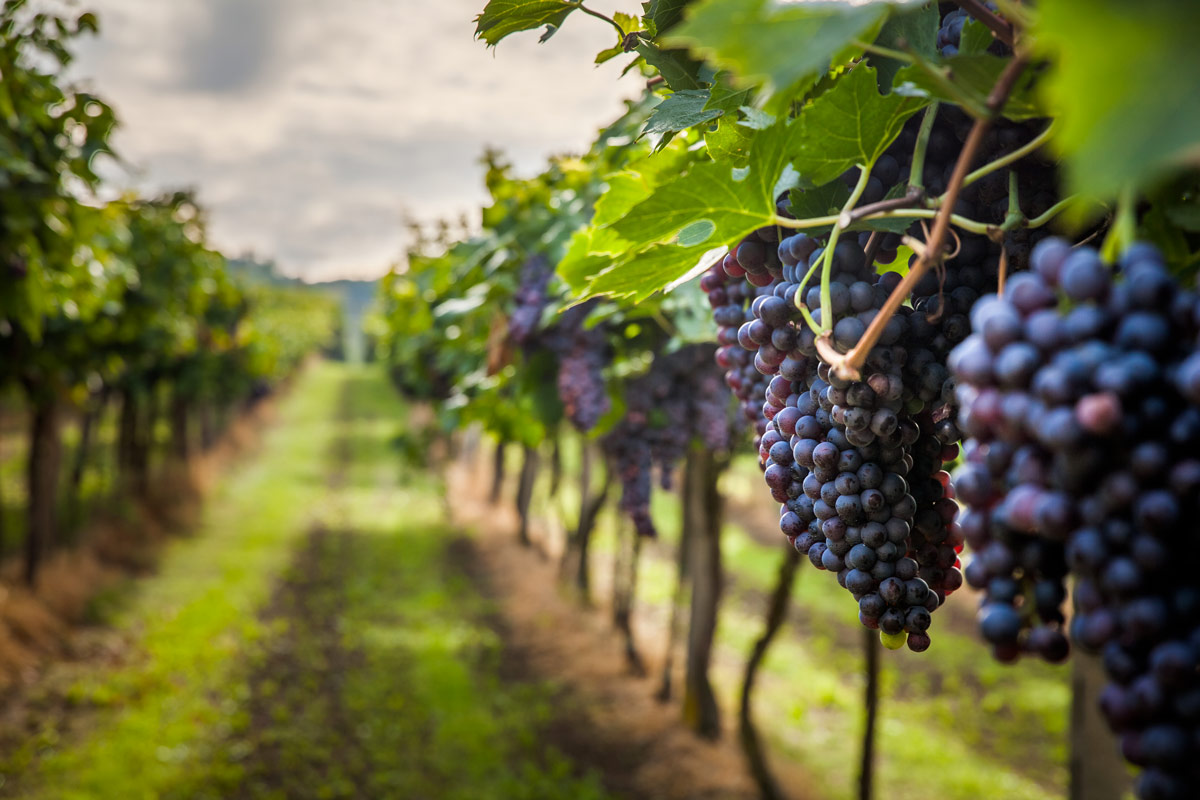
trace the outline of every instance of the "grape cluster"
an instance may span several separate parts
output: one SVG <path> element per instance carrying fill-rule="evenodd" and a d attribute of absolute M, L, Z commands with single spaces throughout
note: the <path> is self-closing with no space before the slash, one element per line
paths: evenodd
<path fill-rule="evenodd" d="M 606 342 L 603 330 L 580 330 L 572 338 L 571 345 L 560 358 L 557 385 L 566 416 L 580 432 L 590 431 L 611 408 L 611 402 L 605 388 L 603 369 L 608 359 Z"/>
<path fill-rule="evenodd" d="M 953 315 L 906 311 L 889 322 L 881 339 L 868 358 L 863 381 L 842 381 L 818 357 L 814 335 L 803 323 L 796 300 L 801 299 L 819 321 L 820 286 L 812 286 L 798 299 L 804 274 L 824 256 L 819 241 L 803 234 L 785 238 L 771 251 L 764 248 L 767 237 L 754 233 L 705 277 L 724 349 L 718 352 L 734 390 L 765 384 L 758 418 L 763 422 L 757 444 L 766 482 L 780 509 L 780 529 L 815 566 L 838 573 L 838 581 L 858 599 L 862 624 L 882 631 L 887 642 L 921 651 L 929 646 L 930 615 L 962 581 L 957 568 L 961 539 L 942 461 L 956 457 L 958 433 L 944 400 L 949 373 L 940 362 L 950 346 L 942 327 Z M 855 346 L 895 285 L 894 276 L 877 277 L 861 246 L 847 237 L 833 248 L 831 293 L 834 343 L 843 350 Z M 731 291 L 730 280 L 744 277 L 762 285 L 756 290 Z M 740 359 L 732 350 L 732 328 L 741 317 L 735 336 L 744 353 Z M 749 363 L 762 378 L 745 373 Z"/>
<path fill-rule="evenodd" d="M 626 409 L 622 418 L 601 440 L 602 447 L 613 463 L 622 487 L 620 507 L 632 520 L 639 535 L 654 536 L 656 531 L 650 515 L 651 480 L 652 468 L 658 465 L 663 489 L 669 489 L 675 465 L 684 457 L 693 438 L 698 438 L 709 450 L 720 451 L 728 448 L 731 438 L 730 395 L 715 364 L 715 346 L 694 344 L 655 357 L 647 373 L 629 381 L 625 388 Z"/>
<path fill-rule="evenodd" d="M 558 358 L 557 388 L 566 416 L 578 431 L 589 432 L 612 407 L 602 372 L 612 357 L 603 325 L 587 327 L 584 323 L 597 301 L 591 300 L 572 307 L 561 313 L 555 323 L 542 337 Z"/>
<path fill-rule="evenodd" d="M 509 322 L 509 336 L 515 344 L 526 344 L 533 338 L 548 300 L 547 289 L 555 270 L 546 258 L 540 255 L 534 255 L 523 264 L 515 297 L 515 306 L 510 315 Z"/>
<path fill-rule="evenodd" d="M 718 330 L 716 358 L 717 363 L 725 372 L 725 381 L 737 400 L 740 419 L 747 424 L 754 426 L 756 441 L 766 431 L 766 419 L 762 416 L 761 403 L 767 385 L 765 375 L 757 369 L 751 352 L 739 345 L 738 333 L 742 325 L 754 318 L 749 306 L 760 292 L 768 292 L 774 279 L 767 271 L 770 253 L 765 240 L 757 235 L 748 240 L 748 255 L 752 249 L 763 257 L 757 261 L 749 254 L 746 261 L 756 265 L 757 275 L 767 275 L 771 280 L 754 279 L 763 286 L 757 286 L 743 279 L 747 274 L 732 253 L 708 270 L 700 279 L 701 289 L 706 292 Z M 772 268 L 783 266 L 772 264 Z"/>
<path fill-rule="evenodd" d="M 1084 648 L 1101 653 L 1111 681 L 1100 703 L 1130 762 L 1146 767 L 1137 785 L 1141 798 L 1190 798 L 1200 778 L 1200 593 L 1195 581 L 1200 555 L 1195 521 L 1200 510 L 1200 412 L 1193 393 L 1200 309 L 1196 294 L 1177 285 L 1154 248 L 1135 244 L 1114 269 L 1104 264 L 1095 251 L 1050 238 L 1033 249 L 1033 271 L 1012 276 L 1001 295 L 982 299 L 971 313 L 973 334 L 953 352 L 950 363 L 959 381 L 960 423 L 969 440 L 954 485 L 969 509 L 961 525 L 976 556 L 966 571 L 969 583 L 985 592 L 980 614 L 981 631 L 1001 660 L 1013 660 L 1026 651 L 1055 662 L 1067 656 L 1063 606 L 1067 571 L 1076 577 L 1071 637 Z"/>

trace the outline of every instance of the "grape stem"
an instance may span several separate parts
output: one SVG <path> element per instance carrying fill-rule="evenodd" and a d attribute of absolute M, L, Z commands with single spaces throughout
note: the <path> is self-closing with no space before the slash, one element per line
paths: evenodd
<path fill-rule="evenodd" d="M 1118 195 L 1116 214 L 1112 224 L 1101 245 L 1100 252 L 1105 261 L 1111 263 L 1116 261 L 1120 253 L 1124 251 L 1136 238 L 1136 196 L 1130 187 L 1123 187 Z"/>
<path fill-rule="evenodd" d="M 852 224 L 863 219 L 875 218 L 878 213 L 900 209 L 915 203 L 921 203 L 924 199 L 924 194 L 920 189 L 914 190 L 910 188 L 903 196 L 885 199 L 853 209 L 848 214 L 849 220 L 847 224 Z"/>
<path fill-rule="evenodd" d="M 830 285 L 831 281 L 833 254 L 842 230 L 852 224 L 850 213 L 866 188 L 870 175 L 870 168 L 866 165 L 859 165 L 860 172 L 856 184 L 844 206 L 830 234 L 822 256 L 821 295 L 822 331 L 827 334 L 831 334 L 833 317 Z"/>
<path fill-rule="evenodd" d="M 930 199 L 926 199 L 920 177 L 925 159 L 925 149 L 936 111 L 936 103 L 929 107 L 923 120 L 914 153 L 908 191 L 901 197 L 890 198 L 856 208 L 849 212 L 852 223 L 864 220 L 888 218 L 935 218 L 938 209 L 945 205 L 946 194 Z M 1043 146 L 1051 136 L 1054 126 L 1052 125 L 1025 145 L 969 173 L 963 181 L 963 188 L 990 174 L 1011 164 Z M 795 228 L 821 227 L 834 224 L 840 219 L 840 215 L 799 220 L 775 221 L 778 226 Z M 973 220 L 954 214 L 951 221 L 963 230 L 986 235 L 996 230 L 995 226 Z M 1042 225 L 1062 209 L 1056 209 L 1039 217 Z M 1003 230 L 1019 227 L 1019 223 L 1011 224 L 1006 220 Z M 919 203 L 922 207 L 908 208 Z"/>
<path fill-rule="evenodd" d="M 1015 37 L 1012 25 L 987 8 L 981 0 L 955 0 L 955 3 L 973 17 L 988 27 L 995 37 L 1010 47 L 1014 46 Z"/>
<path fill-rule="evenodd" d="M 855 222 L 883 219 L 903 218 L 914 219 L 933 219 L 940 213 L 940 209 L 928 208 L 899 208 L 876 211 L 864 216 L 855 216 Z M 808 218 L 799 220 L 781 217 L 777 215 L 768 218 L 768 224 L 790 229 L 802 230 L 837 225 L 842 218 L 842 213 L 837 215 Z M 996 229 L 995 225 L 968 218 L 957 214 L 951 214 L 951 221 L 956 226 L 976 234 L 989 235 Z"/>
<path fill-rule="evenodd" d="M 626 33 L 614 19 L 602 13 L 586 7 L 581 0 L 567 3 L 586 14 L 602 20 L 608 23 L 617 30 L 622 47 L 625 45 L 626 37 Z"/>
<path fill-rule="evenodd" d="M 1020 226 L 1026 220 L 1020 208 L 1019 191 L 1019 180 L 1017 172 L 1010 170 L 1008 174 L 1008 211 L 1001 227 L 1001 231 L 1010 231 Z"/>
<path fill-rule="evenodd" d="M 848 353 L 826 360 L 837 375 L 848 380 L 860 380 L 862 366 L 886 325 L 932 265 L 941 258 L 943 244 L 953 216 L 951 212 L 971 165 L 995 116 L 999 113 L 1026 65 L 1026 58 L 1018 53 L 1006 66 L 985 102 L 990 114 L 975 121 L 957 160 L 943 199 L 943 205 L 936 217 L 927 244 L 927 248 L 892 292 L 859 341 Z M 825 333 L 816 340 L 819 348 L 823 338 L 833 350 L 829 334 Z"/>
<path fill-rule="evenodd" d="M 1056 203 L 1042 214 L 1028 220 L 1026 224 L 1027 228 L 1037 228 L 1043 226 L 1060 213 L 1071 204 L 1079 199 L 1079 195 L 1072 195 Z"/>
<path fill-rule="evenodd" d="M 1015 162 L 1044 145 L 1050 138 L 1055 126 L 1052 122 L 1043 132 L 1026 144 L 1010 153 L 984 165 L 967 175 L 962 186 L 968 186 L 995 171 Z"/>
<path fill-rule="evenodd" d="M 923 174 L 928 144 L 936 117 L 939 105 L 938 101 L 933 101 L 927 108 L 923 117 L 913 152 L 908 188 L 908 193 L 912 194 L 915 190 L 919 190 L 920 196 L 924 196 Z"/>
<path fill-rule="evenodd" d="M 914 63 L 916 59 L 911 54 L 898 50 L 856 40 L 853 40 L 852 44 L 868 53 L 910 64 Z"/>

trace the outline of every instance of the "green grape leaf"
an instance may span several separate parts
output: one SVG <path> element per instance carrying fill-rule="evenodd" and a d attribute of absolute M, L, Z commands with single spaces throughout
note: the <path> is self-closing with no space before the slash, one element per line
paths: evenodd
<path fill-rule="evenodd" d="M 955 55 L 946 60 L 944 66 L 914 64 L 899 70 L 894 82 L 898 87 L 905 85 L 914 94 L 926 94 L 931 98 L 961 105 L 969 112 L 978 116 L 986 113 L 986 100 L 1010 59 L 985 53 L 973 55 Z M 1035 75 L 1033 70 L 1026 70 L 1016 83 L 1003 109 L 1003 115 L 1015 121 L 1048 116 L 1034 91 Z"/>
<path fill-rule="evenodd" d="M 746 126 L 739 124 L 733 116 L 727 115 L 720 119 L 715 130 L 706 132 L 704 136 L 707 151 L 714 161 L 724 162 L 736 167 L 744 166 L 749 157 L 750 147 L 754 137 L 754 131 Z"/>
<path fill-rule="evenodd" d="M 1061 122 L 1053 143 L 1065 159 L 1067 182 L 1072 190 L 1102 197 L 1114 196 L 1122 186 L 1148 186 L 1182 163 L 1195 163 L 1200 141 L 1200 47 L 1200 3 L 1158 0 L 1132 4 L 1123 0 L 1048 0 L 1039 4 L 1034 32 L 1039 53 L 1052 59 L 1053 66 L 1042 82 L 1047 106 L 1055 110 Z"/>
<path fill-rule="evenodd" d="M 775 213 L 775 188 L 796 139 L 798 126 L 785 121 L 756 134 L 745 170 L 735 170 L 726 163 L 697 163 L 683 176 L 659 187 L 645 200 L 635 206 L 612 226 L 618 233 L 639 248 L 673 239 L 687 224 L 706 219 L 713 223 L 713 242 L 726 243 L 742 236 L 767 222 Z"/>
<path fill-rule="evenodd" d="M 803 110 L 798 122 L 802 131 L 793 165 L 807 185 L 819 186 L 836 178 L 856 164 L 870 168 L 901 131 L 905 121 L 928 103 L 927 99 L 894 93 L 887 95 L 879 95 L 874 69 L 866 65 L 860 65 L 841 76 L 831 89 Z"/>
<path fill-rule="evenodd" d="M 607 189 L 597 201 L 592 223 L 597 226 L 605 226 L 624 216 L 632 207 L 650 195 L 654 185 L 646 180 L 644 175 L 635 171 L 627 170 L 605 178 Z"/>
<path fill-rule="evenodd" d="M 643 4 L 646 18 L 653 26 L 656 33 L 664 32 L 678 23 L 682 17 L 684 7 L 689 4 L 692 0 L 651 0 Z"/>
<path fill-rule="evenodd" d="M 549 26 L 555 30 L 560 27 L 565 19 L 577 6 L 564 0 L 489 0 L 483 11 L 475 19 L 476 26 L 475 37 L 483 39 L 490 46 L 494 46 L 510 34 Z M 543 37 L 542 42 L 552 34 L 552 29 Z"/>
<path fill-rule="evenodd" d="M 663 49 L 647 43 L 640 43 L 635 49 L 649 65 L 655 68 L 663 78 L 669 88 L 675 91 L 692 90 L 704 88 L 699 78 L 701 62 L 691 59 L 685 50 L 675 49 Z"/>
<path fill-rule="evenodd" d="M 958 52 L 965 55 L 985 53 L 995 40 L 991 30 L 981 22 L 969 17 L 962 28 Z"/>
<path fill-rule="evenodd" d="M 674 178 L 686 169 L 697 156 L 685 148 L 675 147 L 657 153 L 630 164 L 622 171 L 605 177 L 606 188 L 596 203 L 592 224 L 599 227 L 606 226 L 626 215 L 632 207 L 648 197 L 656 186 Z"/>
<path fill-rule="evenodd" d="M 670 244 L 658 244 L 602 271 L 593 278 L 586 288 L 584 297 L 604 295 L 631 299 L 634 303 L 641 302 L 679 278 L 695 267 L 706 253 L 715 248 L 710 244 L 701 244 L 688 247 Z"/>
<path fill-rule="evenodd" d="M 656 107 L 642 131 L 640 135 L 674 133 L 713 120 L 723 113 L 719 110 L 705 110 L 710 96 L 709 90 L 683 90 L 672 94 Z"/>
<path fill-rule="evenodd" d="M 745 167 L 735 168 L 728 163 L 695 162 L 681 176 L 656 188 L 646 199 L 631 207 L 625 215 L 611 224 L 610 229 L 629 246 L 620 257 L 593 278 L 584 291 L 583 297 L 605 294 L 641 301 L 697 268 L 704 255 L 724 251 L 723 246 L 770 222 L 775 214 L 775 194 L 788 165 L 788 155 L 794 148 L 799 125 L 783 121 L 754 135 Z"/>
<path fill-rule="evenodd" d="M 718 73 L 714 78 L 713 84 L 709 91 L 709 98 L 704 107 L 705 110 L 713 110 L 728 114 L 735 112 L 740 108 L 749 104 L 752 91 L 747 89 L 738 89 L 728 86 L 728 73 Z"/>
<path fill-rule="evenodd" d="M 593 226 L 576 232 L 564 257 L 559 261 L 556 271 L 572 290 L 578 292 L 585 288 L 591 279 L 613 263 L 615 257 L 623 253 L 629 245 L 609 228 L 598 228 Z"/>
<path fill-rule="evenodd" d="M 753 130 L 764 130 L 771 127 L 776 121 L 777 117 L 765 111 L 748 106 L 743 106 L 739 109 L 744 117 L 740 123 L 742 125 Z"/>
<path fill-rule="evenodd" d="M 875 42 L 881 46 L 897 50 L 910 49 L 920 56 L 930 59 L 938 58 L 937 37 L 940 21 L 937 5 L 932 2 L 921 5 L 897 8 L 885 22 Z M 891 89 L 895 75 L 905 64 L 900 61 L 870 53 L 869 61 L 878 71 L 878 80 L 881 93 Z"/>
<path fill-rule="evenodd" d="M 734 73 L 743 84 L 766 83 L 775 91 L 784 90 L 804 82 L 810 82 L 829 69 L 831 61 L 857 38 L 869 34 L 888 14 L 888 5 L 879 3 L 855 6 L 830 3 L 778 3 L 771 0 L 701 0 L 689 9 L 686 20 L 663 39 L 667 45 L 689 47 L 693 55 Z"/>
<path fill-rule="evenodd" d="M 849 197 L 850 190 L 843 181 L 835 180 L 818 187 L 803 189 L 793 189 L 789 194 L 792 216 L 798 219 L 804 219 L 835 215 L 839 214 Z M 828 232 L 833 226 L 805 230 L 810 236 Z"/>

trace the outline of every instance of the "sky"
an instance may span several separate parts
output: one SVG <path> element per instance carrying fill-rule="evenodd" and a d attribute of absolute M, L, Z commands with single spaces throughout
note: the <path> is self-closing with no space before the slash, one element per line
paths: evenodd
<path fill-rule="evenodd" d="M 406 219 L 475 218 L 486 197 L 478 160 L 486 146 L 501 148 L 522 174 L 538 173 L 550 154 L 584 151 L 597 130 L 620 114 L 623 99 L 639 93 L 639 77 L 618 78 L 627 57 L 594 67 L 593 54 L 612 45 L 616 34 L 602 21 L 576 14 L 544 45 L 534 32 L 514 35 L 493 50 L 473 38 L 473 20 L 484 0 L 85 0 L 81 4 L 99 15 L 101 35 L 81 43 L 72 74 L 114 106 L 123 125 L 113 143 L 126 164 L 110 171 L 113 188 L 135 188 L 146 194 L 192 186 L 208 211 L 210 242 L 230 256 L 247 253 L 276 261 L 283 272 L 312 280 L 377 277 L 402 256 Z M 602 11 L 639 9 L 635 0 L 596 0 L 588 5 Z"/>

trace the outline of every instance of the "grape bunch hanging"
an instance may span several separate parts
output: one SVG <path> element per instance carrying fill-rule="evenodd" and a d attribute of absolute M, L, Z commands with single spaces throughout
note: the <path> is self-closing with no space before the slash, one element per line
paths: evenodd
<path fill-rule="evenodd" d="M 751 424 L 766 487 L 779 507 L 781 532 L 816 568 L 832 572 L 858 604 L 860 620 L 890 647 L 929 648 L 932 615 L 963 582 L 982 592 L 978 628 L 999 661 L 1011 662 L 1026 654 L 1061 663 L 1074 643 L 1101 655 L 1110 680 L 1101 704 L 1128 760 L 1144 768 L 1137 786 L 1141 798 L 1185 798 L 1200 780 L 1200 587 L 1195 580 L 1200 557 L 1200 301 L 1166 269 L 1162 254 L 1144 243 L 1129 247 L 1115 264 L 1104 263 L 1097 251 L 1010 221 L 1040 217 L 1060 201 L 1056 165 L 1032 143 L 1048 123 L 999 121 L 982 138 L 976 162 L 1007 162 L 964 185 L 953 212 L 992 226 L 988 236 L 956 229 L 930 272 L 910 285 L 904 303 L 879 322 L 866 354 L 855 351 L 902 279 L 893 266 L 902 244 L 913 245 L 912 267 L 930 238 L 927 221 L 857 232 L 795 233 L 773 227 L 756 230 L 701 277 L 718 329 L 717 361 Z M 861 190 L 856 209 L 900 196 L 932 196 L 946 191 L 974 121 L 955 107 L 941 107 L 931 119 L 911 119 L 866 177 L 852 168 L 841 180 Z M 967 14 L 957 9 L 944 17 L 937 44 L 946 55 L 956 53 Z M 779 216 L 789 216 L 795 194 L 779 198 Z M 851 351 L 858 356 L 855 370 L 842 370 Z M 1074 610 L 1064 608 L 1072 580 Z"/>

